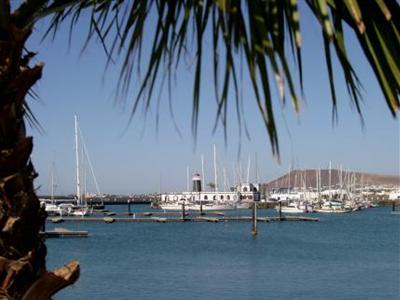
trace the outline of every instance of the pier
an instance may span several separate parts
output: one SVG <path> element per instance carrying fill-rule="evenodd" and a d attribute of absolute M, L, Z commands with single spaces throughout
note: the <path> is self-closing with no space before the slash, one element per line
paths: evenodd
<path fill-rule="evenodd" d="M 45 237 L 48 238 L 56 238 L 69 237 L 67 238 L 76 237 L 87 237 L 89 236 L 88 231 L 76 231 L 70 230 L 63 228 L 55 228 L 54 230 L 42 232 L 40 234 Z"/>
<path fill-rule="evenodd" d="M 252 216 L 220 216 L 214 217 L 200 216 L 191 216 L 185 215 L 185 217 L 139 217 L 79 217 L 66 217 L 62 218 L 62 222 L 101 222 L 108 223 L 121 222 L 132 223 L 155 222 L 159 223 L 182 222 L 210 222 L 214 223 L 223 222 L 252 222 L 253 220 Z M 300 216 L 284 216 L 280 217 L 256 217 L 257 222 L 270 222 L 293 221 L 299 221 L 318 222 L 319 218 Z M 51 222 L 54 220 L 48 217 L 47 222 Z M 57 223 L 60 223 L 60 218 L 57 218 Z"/>
<path fill-rule="evenodd" d="M 133 212 L 129 211 L 115 212 L 111 212 L 107 210 L 103 210 L 101 211 L 93 211 L 92 215 L 100 216 L 104 215 L 105 216 L 126 215 L 131 216 L 135 215 L 136 216 L 145 216 L 160 215 L 169 216 L 178 215 L 182 215 L 182 211 L 162 211 L 140 212 Z M 194 215 L 211 215 L 224 216 L 224 213 L 219 211 L 212 211 L 200 213 L 199 211 L 185 211 L 184 214 L 187 215 L 191 214 Z"/>

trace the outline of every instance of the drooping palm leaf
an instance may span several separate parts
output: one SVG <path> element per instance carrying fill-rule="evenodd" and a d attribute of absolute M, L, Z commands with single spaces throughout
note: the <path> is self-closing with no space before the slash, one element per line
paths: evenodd
<path fill-rule="evenodd" d="M 299 3 L 295 0 L 204 0 L 168 1 L 146 0 L 120 1 L 102 0 L 55 0 L 44 1 L 39 14 L 33 14 L 37 18 L 52 14 L 51 30 L 56 31 L 61 23 L 69 16 L 72 29 L 84 10 L 92 11 L 87 39 L 99 38 L 110 60 L 117 55 L 125 54 L 120 80 L 120 92 L 127 93 L 135 70 L 144 67 L 145 72 L 138 92 L 135 97 L 132 115 L 141 103 L 148 109 L 153 100 L 153 92 L 158 78 L 166 75 L 162 70 L 167 69 L 168 77 L 179 66 L 182 54 L 191 50 L 190 43 L 194 43 L 194 66 L 192 128 L 196 136 L 201 98 L 201 88 L 203 57 L 208 50 L 213 58 L 215 94 L 217 103 L 216 125 L 220 120 L 226 134 L 229 89 L 233 89 L 238 121 L 242 124 L 241 107 L 243 99 L 239 95 L 239 85 L 238 70 L 243 56 L 252 85 L 256 102 L 269 135 L 273 153 L 279 154 L 277 129 L 275 125 L 271 84 L 276 83 L 281 98 L 284 103 L 288 91 L 294 111 L 299 111 L 299 96 L 293 76 L 294 70 L 288 66 L 287 42 L 292 50 L 291 55 L 298 62 L 299 83 L 302 88 L 301 19 L 298 6 L 305 3 L 319 22 L 324 41 L 324 52 L 332 97 L 333 116 L 335 116 L 337 103 L 334 80 L 335 67 L 342 70 L 350 97 L 361 117 L 360 83 L 346 51 L 346 46 L 350 41 L 345 38 L 343 24 L 354 31 L 364 54 L 371 66 L 380 85 L 390 111 L 395 117 L 399 110 L 400 78 L 400 9 L 397 0 L 308 0 Z M 151 50 L 144 64 L 141 51 L 145 35 L 151 32 Z M 339 67 L 332 64 L 333 54 L 338 57 Z M 205 41 L 213 41 L 211 49 L 204 47 Z M 156 24 L 150 23 L 149 16 L 155 16 Z M 148 26 L 156 27 L 149 32 Z"/>
<path fill-rule="evenodd" d="M 0 239 L 2 265 L 0 270 L 3 275 L 1 293 L 6 299 L 47 299 L 61 288 L 74 282 L 79 274 L 79 266 L 76 261 L 52 273 L 45 272 L 45 261 L 46 249 L 39 232 L 46 220 L 34 190 L 33 179 L 37 176 L 30 158 L 32 151 L 32 138 L 26 136 L 24 118 L 35 123 L 26 101 L 26 95 L 41 76 L 42 65 L 29 66 L 32 53 L 24 54 L 26 40 L 32 32 L 32 28 L 39 19 L 51 15 L 52 21 L 49 32 L 56 32 L 62 23 L 68 21 L 72 32 L 85 11 L 89 11 L 90 21 L 88 28 L 87 42 L 96 37 L 100 40 L 111 63 L 114 56 L 125 55 L 120 81 L 121 92 L 129 92 L 132 75 L 144 65 L 144 76 L 134 104 L 134 112 L 141 103 L 147 110 L 153 101 L 152 93 L 161 76 L 161 86 L 167 73 L 169 83 L 174 70 L 187 53 L 193 54 L 195 70 L 193 94 L 193 131 L 196 136 L 201 97 L 202 61 L 209 50 L 213 56 L 215 92 L 218 106 L 215 120 L 226 128 L 229 90 L 233 88 L 235 95 L 235 104 L 239 123 L 246 129 L 246 124 L 241 115 L 244 105 L 238 86 L 242 77 L 242 62 L 245 62 L 258 106 L 267 128 L 274 153 L 279 153 L 277 129 L 275 125 L 271 89 L 273 82 L 277 84 L 281 101 L 285 101 L 287 91 L 290 96 L 294 109 L 298 110 L 299 98 L 292 75 L 294 70 L 289 68 L 287 50 L 289 44 L 292 56 L 298 63 L 300 87 L 302 86 L 301 25 L 297 0 L 202 0 L 140 0 L 26 0 L 17 8 L 11 11 L 10 0 L 0 0 L 0 181 L 0 198 L 3 224 Z M 345 25 L 355 32 L 359 43 L 376 76 L 392 114 L 396 116 L 399 110 L 400 54 L 400 9 L 397 0 L 304 0 L 320 23 L 332 95 L 334 112 L 336 107 L 333 55 L 337 55 L 351 99 L 361 114 L 359 84 L 346 50 L 348 40 L 344 37 Z M 142 59 L 142 46 L 145 38 L 151 47 L 150 54 Z M 206 49 L 207 38 L 212 39 L 213 47 Z M 191 53 L 190 42 L 195 46 Z M 156 20 L 154 25 L 149 19 Z"/>

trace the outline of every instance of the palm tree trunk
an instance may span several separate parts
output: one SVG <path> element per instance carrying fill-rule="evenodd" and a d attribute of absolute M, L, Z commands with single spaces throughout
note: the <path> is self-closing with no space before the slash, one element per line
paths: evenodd
<path fill-rule="evenodd" d="M 21 22 L 20 17 L 10 14 L 9 1 L 0 0 L 0 298 L 20 299 L 27 295 L 33 295 L 38 293 L 38 288 L 32 292 L 32 288 L 42 282 L 41 288 L 43 291 L 43 281 L 49 282 L 48 277 L 50 273 L 46 272 L 45 258 L 46 254 L 46 247 L 40 233 L 45 221 L 45 214 L 34 191 L 33 179 L 37 176 L 30 158 L 32 152 L 33 142 L 32 137 L 27 137 L 26 132 L 24 118 L 27 112 L 26 96 L 32 87 L 41 77 L 43 65 L 38 64 L 30 68 L 29 63 L 34 54 L 24 50 L 25 43 L 31 32 L 31 26 L 17 26 L 16 21 Z M 72 264 L 74 275 L 62 273 L 61 278 L 74 281 L 77 277 L 79 272 L 79 265 Z M 41 299 L 49 298 L 51 294 Z M 57 290 L 62 287 L 52 288 Z M 58 272 L 53 273 L 56 277 Z"/>

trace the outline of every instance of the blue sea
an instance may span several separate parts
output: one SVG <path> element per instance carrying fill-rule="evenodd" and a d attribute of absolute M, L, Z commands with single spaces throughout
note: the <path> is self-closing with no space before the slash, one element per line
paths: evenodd
<path fill-rule="evenodd" d="M 46 243 L 48 250 L 47 263 L 48 269 L 54 269 L 74 259 L 80 261 L 81 273 L 79 280 L 72 286 L 66 288 L 57 294 L 53 299 L 273 299 L 400 299 L 400 216 L 390 215 L 390 208 L 381 207 L 348 214 L 328 215 L 311 214 L 307 216 L 320 217 L 320 222 L 284 222 L 258 223 L 258 236 L 251 236 L 251 222 L 203 223 L 77 223 L 47 224 L 47 230 L 57 227 L 79 230 L 89 230 L 89 238 L 70 238 L 48 239 Z M 148 205 L 133 205 L 132 211 L 151 211 Z M 109 211 L 127 211 L 127 206 L 108 206 Z M 273 210 L 259 210 L 259 215 L 274 215 Z M 250 214 L 250 211 L 244 211 L 240 214 Z"/>

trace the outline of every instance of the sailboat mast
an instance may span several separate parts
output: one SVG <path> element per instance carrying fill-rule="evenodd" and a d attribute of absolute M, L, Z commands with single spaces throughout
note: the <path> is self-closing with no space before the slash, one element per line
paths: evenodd
<path fill-rule="evenodd" d="M 83 183 L 82 200 L 86 200 L 87 196 L 87 177 L 86 160 L 83 159 L 82 163 L 83 173 Z M 84 157 L 84 153 L 82 153 L 82 157 Z"/>
<path fill-rule="evenodd" d="M 187 166 L 186 174 L 187 172 L 186 176 L 187 174 L 187 188 L 186 189 L 188 193 L 190 191 L 189 176 L 189 166 Z"/>
<path fill-rule="evenodd" d="M 51 176 L 51 203 L 54 204 L 54 162 L 52 163 Z"/>
<path fill-rule="evenodd" d="M 319 190 L 318 175 L 318 171 L 316 168 L 315 173 L 315 186 L 317 194 L 317 195 L 319 194 Z"/>
<path fill-rule="evenodd" d="M 88 165 L 93 178 L 96 189 L 97 194 L 100 195 L 101 195 L 101 193 L 97 179 L 95 175 L 93 167 L 84 138 L 81 130 L 79 130 L 79 136 L 82 146 L 82 156 L 86 158 L 86 161 Z M 85 182 L 85 190 L 84 194 L 86 194 L 86 175 L 87 177 L 86 170 L 86 166 L 84 166 Z"/>
<path fill-rule="evenodd" d="M 224 166 L 223 169 L 224 183 L 224 192 L 227 192 L 228 190 L 227 185 L 227 181 L 226 170 Z"/>
<path fill-rule="evenodd" d="M 340 186 L 340 200 L 343 201 L 343 180 L 342 176 L 343 174 L 342 165 L 340 164 L 339 182 Z"/>
<path fill-rule="evenodd" d="M 201 161 L 202 177 L 203 187 L 207 186 L 206 185 L 205 181 L 204 168 L 204 157 L 202 153 L 201 157 Z"/>
<path fill-rule="evenodd" d="M 249 183 L 250 172 L 251 158 L 249 154 L 248 158 L 247 173 L 246 182 Z"/>
<path fill-rule="evenodd" d="M 236 174 L 237 176 L 236 171 L 236 167 L 234 163 L 232 167 L 233 179 L 233 185 L 235 186 L 237 185 L 237 181 Z"/>
<path fill-rule="evenodd" d="M 321 200 L 321 194 L 322 186 L 322 182 L 321 169 L 319 168 L 318 174 L 319 178 L 318 180 L 319 188 L 319 192 L 318 190 L 319 196 L 319 200 Z"/>
<path fill-rule="evenodd" d="M 74 116 L 75 126 L 75 145 L 76 165 L 76 181 L 77 185 L 76 187 L 77 201 L 78 205 L 81 205 L 81 195 L 80 186 L 79 159 L 79 149 L 78 130 L 78 120 L 77 115 Z"/>
<path fill-rule="evenodd" d="M 256 151 L 255 156 L 255 175 L 256 179 L 255 177 L 256 182 L 254 183 L 258 184 L 259 183 L 258 174 L 258 156 Z"/>
<path fill-rule="evenodd" d="M 331 193 L 331 160 L 329 163 L 329 201 L 330 201 L 332 196 Z"/>
<path fill-rule="evenodd" d="M 215 183 L 215 192 L 218 192 L 218 187 L 217 174 L 217 170 L 216 155 L 216 148 L 215 143 L 213 148 L 214 152 L 214 167 Z"/>

